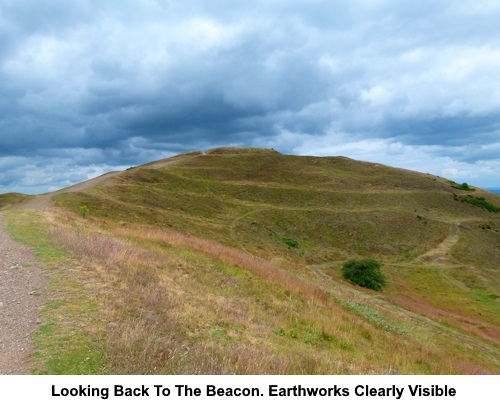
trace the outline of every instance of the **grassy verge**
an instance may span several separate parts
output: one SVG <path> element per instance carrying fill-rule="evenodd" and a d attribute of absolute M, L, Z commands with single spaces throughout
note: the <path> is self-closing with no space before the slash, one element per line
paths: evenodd
<path fill-rule="evenodd" d="M 49 279 L 46 289 L 47 298 L 41 311 L 42 324 L 34 335 L 36 364 L 33 374 L 103 374 L 109 371 L 106 361 L 106 350 L 99 341 L 99 333 L 90 333 L 92 319 L 98 308 L 98 303 L 91 297 L 89 292 L 82 284 L 81 276 L 78 272 L 78 262 L 71 258 L 65 250 L 53 243 L 47 233 L 47 225 L 43 213 L 34 211 L 11 211 L 4 214 L 8 231 L 15 240 L 29 245 L 40 258 L 45 272 Z"/>

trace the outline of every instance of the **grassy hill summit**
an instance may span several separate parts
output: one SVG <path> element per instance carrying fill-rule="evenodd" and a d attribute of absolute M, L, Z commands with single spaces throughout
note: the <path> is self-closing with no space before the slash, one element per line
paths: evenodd
<path fill-rule="evenodd" d="M 467 374 L 500 372 L 500 195 L 435 176 L 342 157 L 291 156 L 267 149 L 233 147 L 191 152 L 129 169 L 50 197 L 56 209 L 41 211 L 8 211 L 10 232 L 48 254 L 49 267 L 59 262 L 54 284 L 59 285 L 58 305 L 47 308 L 47 329 L 39 338 L 41 358 L 39 372 L 140 373 L 408 373 Z M 364 259 L 380 265 L 385 287 L 380 292 L 357 286 L 342 277 L 345 262 Z M 53 355 L 59 338 L 75 341 L 59 363 L 68 365 L 58 370 L 47 358 Z M 77 369 L 70 365 L 83 356 L 93 360 Z M 0 197 L 0 207 L 14 204 L 13 197 Z"/>

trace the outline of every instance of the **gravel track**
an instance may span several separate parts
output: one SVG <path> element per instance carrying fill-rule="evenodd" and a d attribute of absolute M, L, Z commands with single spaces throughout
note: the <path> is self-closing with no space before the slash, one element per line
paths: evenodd
<path fill-rule="evenodd" d="M 32 333 L 39 327 L 40 321 L 38 317 L 44 294 L 43 287 L 45 283 L 45 278 L 42 274 L 40 263 L 38 257 L 32 253 L 29 247 L 13 240 L 6 231 L 2 215 L 0 212 L 0 374 L 29 374 L 33 368 L 32 347 Z"/>

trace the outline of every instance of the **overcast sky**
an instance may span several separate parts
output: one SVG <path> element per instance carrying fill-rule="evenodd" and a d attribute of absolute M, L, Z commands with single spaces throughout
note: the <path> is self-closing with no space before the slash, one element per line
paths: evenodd
<path fill-rule="evenodd" d="M 59 189 L 112 170 L 125 168 L 191 150 L 233 145 L 275 148 L 285 154 L 344 156 L 432 173 L 482 187 L 500 187 L 500 2 L 496 0 L 412 1 L 390 0 L 278 0 L 258 1 L 78 0 L 0 0 L 0 193 L 11 191 L 37 193 Z"/>

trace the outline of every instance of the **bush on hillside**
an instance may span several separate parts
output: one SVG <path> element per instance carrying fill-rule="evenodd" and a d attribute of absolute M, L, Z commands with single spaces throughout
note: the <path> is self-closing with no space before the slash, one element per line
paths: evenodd
<path fill-rule="evenodd" d="M 348 280 L 357 285 L 377 291 L 381 291 L 387 284 L 386 278 L 380 270 L 382 264 L 374 259 L 361 259 L 357 260 L 353 259 L 344 263 L 342 271 L 343 277 Z"/>
<path fill-rule="evenodd" d="M 500 212 L 500 208 L 490 203 L 483 197 L 475 197 L 471 195 L 466 195 L 468 196 L 453 198 L 456 200 L 470 204 L 476 206 L 483 208 L 489 211 L 490 212 L 496 213 Z"/>
<path fill-rule="evenodd" d="M 475 191 L 475 189 L 470 187 L 467 183 L 458 184 L 453 182 L 452 183 L 452 187 L 456 189 L 470 191 Z"/>
<path fill-rule="evenodd" d="M 287 237 L 283 237 L 282 240 L 289 248 L 298 248 L 299 246 L 299 242 L 291 238 Z"/>

